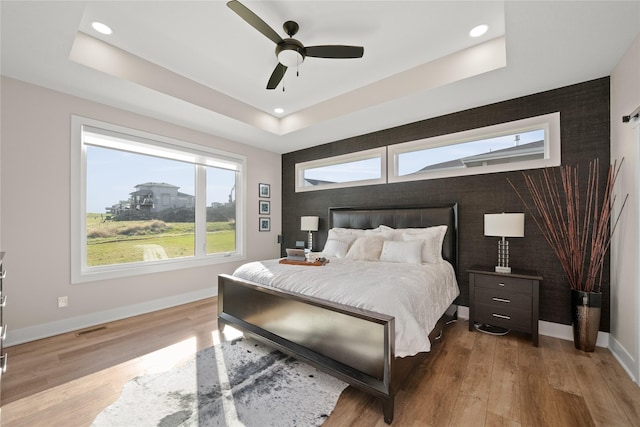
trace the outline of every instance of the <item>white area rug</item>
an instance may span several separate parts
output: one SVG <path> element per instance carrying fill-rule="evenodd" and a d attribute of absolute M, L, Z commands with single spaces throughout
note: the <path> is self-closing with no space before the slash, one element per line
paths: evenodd
<path fill-rule="evenodd" d="M 202 350 L 186 362 L 166 372 L 138 377 L 126 384 L 119 399 L 99 414 L 92 425 L 96 427 L 115 427 L 234 426 L 259 427 L 272 426 L 292 426 L 301 427 L 321 425 L 333 409 L 346 384 L 312 367 L 249 339 L 240 339 Z"/>

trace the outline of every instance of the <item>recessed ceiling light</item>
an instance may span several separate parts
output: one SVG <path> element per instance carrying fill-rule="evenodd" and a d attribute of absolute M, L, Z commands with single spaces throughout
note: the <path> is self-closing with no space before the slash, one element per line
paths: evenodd
<path fill-rule="evenodd" d="M 112 34 L 112 29 L 108 26 L 105 24 L 96 21 L 92 23 L 92 25 L 93 29 L 102 34 L 108 35 Z"/>
<path fill-rule="evenodd" d="M 483 35 L 487 32 L 488 28 L 488 26 L 484 24 L 474 27 L 468 34 L 472 37 L 479 37 Z"/>
<path fill-rule="evenodd" d="M 277 114 L 281 114 L 285 111 L 284 110 L 283 108 L 278 108 L 280 107 L 276 108 L 275 107 L 274 112 Z"/>

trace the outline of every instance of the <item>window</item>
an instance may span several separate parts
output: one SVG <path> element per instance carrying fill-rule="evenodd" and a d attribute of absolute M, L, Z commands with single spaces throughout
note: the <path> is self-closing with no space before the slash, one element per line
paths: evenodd
<path fill-rule="evenodd" d="M 296 192 L 310 191 L 333 188 L 378 184 L 386 182 L 386 149 L 383 147 L 354 153 L 306 162 L 296 164 Z"/>
<path fill-rule="evenodd" d="M 336 188 L 471 175 L 557 166 L 561 164 L 560 112 L 549 114 L 457 133 L 419 140 L 332 157 L 295 164 L 296 192 L 310 191 Z"/>
<path fill-rule="evenodd" d="M 244 173 L 244 157 L 192 144 L 92 120 L 74 116 L 72 120 L 72 135 L 74 146 L 72 153 L 72 283 L 161 271 L 244 259 L 244 222 L 242 212 Z"/>
<path fill-rule="evenodd" d="M 528 169 L 560 165 L 560 122 L 559 113 L 545 115 L 462 132 L 389 146 L 389 158 L 393 161 L 389 182 L 407 181 Z"/>

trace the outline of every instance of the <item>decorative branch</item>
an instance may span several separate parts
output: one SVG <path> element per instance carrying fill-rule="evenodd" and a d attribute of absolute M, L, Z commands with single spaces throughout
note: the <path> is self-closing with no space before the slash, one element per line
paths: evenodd
<path fill-rule="evenodd" d="M 565 165 L 558 168 L 545 168 L 537 181 L 532 174 L 522 173 L 529 198 L 525 198 L 511 181 L 507 179 L 545 239 L 554 252 L 564 271 L 571 289 L 589 292 L 600 292 L 602 280 L 604 262 L 611 242 L 611 237 L 616 228 L 628 198 L 627 193 L 612 225 L 613 206 L 616 200 L 613 191 L 623 161 L 610 165 L 602 202 L 599 201 L 599 160 L 595 159 L 589 163 L 585 194 L 580 191 L 579 170 L 578 166 Z"/>

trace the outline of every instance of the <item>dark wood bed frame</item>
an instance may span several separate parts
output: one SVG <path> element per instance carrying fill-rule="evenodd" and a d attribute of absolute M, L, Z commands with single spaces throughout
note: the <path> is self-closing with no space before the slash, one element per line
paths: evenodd
<path fill-rule="evenodd" d="M 228 324 L 257 339 L 310 364 L 380 399 L 382 403 L 385 423 L 391 424 L 394 414 L 394 397 L 412 368 L 421 362 L 429 353 L 420 353 L 412 357 L 396 358 L 394 350 L 394 317 L 272 288 L 224 274 L 218 278 L 218 318 L 220 331 Z M 457 268 L 457 204 L 445 206 L 430 207 L 372 208 L 329 208 L 329 228 L 335 227 L 369 229 L 384 225 L 395 228 L 419 228 L 437 225 L 449 225 L 443 244 L 443 257 Z M 440 337 L 448 316 L 456 316 L 448 309 L 429 336 L 432 343 Z"/>

